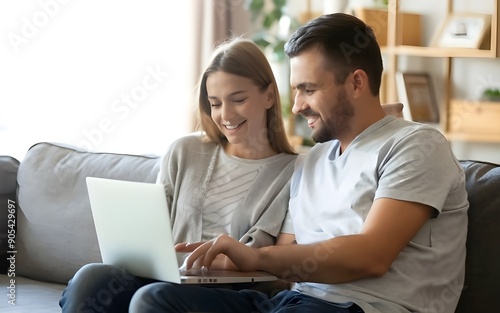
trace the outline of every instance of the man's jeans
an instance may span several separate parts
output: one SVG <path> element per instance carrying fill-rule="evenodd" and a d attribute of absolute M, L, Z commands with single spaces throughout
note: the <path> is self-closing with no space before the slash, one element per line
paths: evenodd
<path fill-rule="evenodd" d="M 343 308 L 322 300 L 302 294 L 296 291 L 285 290 L 270 299 L 265 293 L 253 290 L 242 290 L 238 291 L 218 288 L 210 288 L 194 285 L 180 285 L 171 283 L 157 282 L 141 288 L 133 297 L 130 306 L 130 313 L 185 312 L 215 312 L 220 313 L 249 312 L 270 312 L 277 313 L 288 312 L 292 313 L 315 312 L 350 313 L 364 313 L 359 307 L 354 305 L 348 308 Z"/>

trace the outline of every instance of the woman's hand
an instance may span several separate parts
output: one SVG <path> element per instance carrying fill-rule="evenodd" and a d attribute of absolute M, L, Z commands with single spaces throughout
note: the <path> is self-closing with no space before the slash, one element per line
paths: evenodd
<path fill-rule="evenodd" d="M 185 262 L 187 270 L 200 265 L 210 269 L 219 269 L 221 259 L 223 257 L 225 265 L 224 269 L 231 269 L 226 267 L 230 264 L 233 270 L 250 271 L 258 270 L 258 250 L 247 246 L 227 235 L 220 235 L 214 239 L 204 243 L 196 243 L 197 247 L 190 255 Z"/>

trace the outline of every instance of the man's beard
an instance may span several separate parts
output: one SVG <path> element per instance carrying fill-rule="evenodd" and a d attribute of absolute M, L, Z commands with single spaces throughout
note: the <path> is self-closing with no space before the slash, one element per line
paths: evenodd
<path fill-rule="evenodd" d="M 342 89 L 338 94 L 336 101 L 331 110 L 330 117 L 326 120 L 322 120 L 321 125 L 312 132 L 312 139 L 318 143 L 325 142 L 334 139 L 339 139 L 341 135 L 349 132 L 351 125 L 351 121 L 354 115 L 354 109 L 351 103 L 347 98 L 345 90 Z"/>

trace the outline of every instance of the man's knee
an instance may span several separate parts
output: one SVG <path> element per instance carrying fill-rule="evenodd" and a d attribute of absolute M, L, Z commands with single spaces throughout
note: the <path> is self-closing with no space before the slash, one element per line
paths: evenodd
<path fill-rule="evenodd" d="M 176 289 L 174 284 L 162 282 L 157 282 L 146 285 L 142 287 L 133 295 L 129 308 L 129 312 L 149 312 L 150 309 L 158 308 L 158 301 L 168 303 L 168 295 L 174 295 Z"/>

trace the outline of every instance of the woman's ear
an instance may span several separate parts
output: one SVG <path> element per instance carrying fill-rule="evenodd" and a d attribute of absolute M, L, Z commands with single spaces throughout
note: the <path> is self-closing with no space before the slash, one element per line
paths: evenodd
<path fill-rule="evenodd" d="M 267 98 L 265 99 L 267 100 L 265 108 L 268 109 L 269 109 L 274 105 L 275 101 L 274 89 L 274 85 L 272 83 L 267 87 L 266 94 Z"/>

